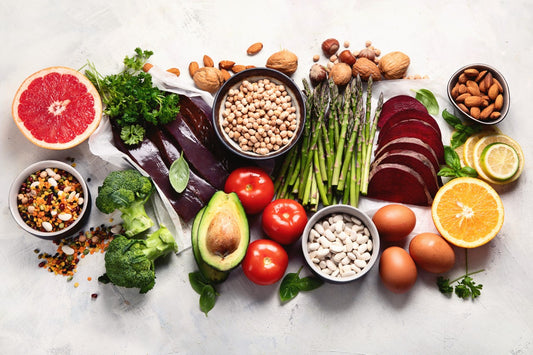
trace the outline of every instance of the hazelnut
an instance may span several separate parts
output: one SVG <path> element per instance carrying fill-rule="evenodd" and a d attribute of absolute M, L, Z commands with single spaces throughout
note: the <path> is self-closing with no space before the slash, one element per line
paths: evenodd
<path fill-rule="evenodd" d="M 348 84 L 352 77 L 352 69 L 348 64 L 344 63 L 340 63 L 336 64 L 331 68 L 330 75 L 331 78 L 336 85 L 340 86 Z"/>
<path fill-rule="evenodd" d="M 340 61 L 345 63 L 351 66 L 356 62 L 356 59 L 349 50 L 345 50 L 341 52 L 338 57 Z"/>
<path fill-rule="evenodd" d="M 316 63 L 311 66 L 311 68 L 309 74 L 310 82 L 311 80 L 312 85 L 316 85 L 321 82 L 327 79 L 327 72 L 325 68 L 321 65 Z"/>
<path fill-rule="evenodd" d="M 339 49 L 340 46 L 338 40 L 334 39 L 335 38 L 331 38 L 326 40 L 322 43 L 322 49 L 326 57 L 329 57 L 335 54 L 336 54 Z"/>
<path fill-rule="evenodd" d="M 369 48 L 365 48 L 360 51 L 358 55 L 359 58 L 366 58 L 372 61 L 376 60 L 375 59 L 375 54 L 374 50 Z"/>
<path fill-rule="evenodd" d="M 313 59 L 313 62 L 318 62 L 320 58 L 321 57 L 317 54 L 315 54 L 312 59 Z"/>
<path fill-rule="evenodd" d="M 289 76 L 293 74 L 297 70 L 298 64 L 298 57 L 293 53 L 287 50 L 282 50 L 271 55 L 267 60 L 266 67 L 273 69 L 278 70 L 285 74 Z"/>

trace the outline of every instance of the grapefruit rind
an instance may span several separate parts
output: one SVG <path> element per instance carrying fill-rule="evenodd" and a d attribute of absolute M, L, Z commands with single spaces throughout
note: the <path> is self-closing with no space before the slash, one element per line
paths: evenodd
<path fill-rule="evenodd" d="M 12 109 L 12 115 L 15 123 L 24 136 L 37 146 L 48 149 L 57 150 L 69 149 L 78 145 L 87 139 L 97 128 L 102 118 L 102 104 L 100 96 L 97 90 L 87 77 L 78 71 L 67 67 L 59 66 L 55 66 L 39 70 L 25 79 L 18 89 L 13 100 Z M 20 117 L 19 113 L 20 101 L 23 94 L 27 91 L 29 86 L 37 79 L 42 78 L 51 73 L 65 74 L 74 76 L 85 88 L 87 92 L 93 99 L 93 104 L 94 116 L 83 132 L 77 134 L 71 139 L 65 142 L 52 141 L 47 141 L 35 137 L 31 130 L 27 128 L 23 118 Z M 70 128 L 64 127 L 68 130 Z"/>
<path fill-rule="evenodd" d="M 432 204 L 431 211 L 433 221 L 441 236 L 453 245 L 464 248 L 476 248 L 489 242 L 497 235 L 503 226 L 504 216 L 504 208 L 501 199 L 496 191 L 486 182 L 478 178 L 462 177 L 451 180 L 442 187 L 437 193 Z"/>

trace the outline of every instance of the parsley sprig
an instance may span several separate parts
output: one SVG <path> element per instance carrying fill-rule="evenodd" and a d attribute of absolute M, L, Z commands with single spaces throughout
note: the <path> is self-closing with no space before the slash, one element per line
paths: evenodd
<path fill-rule="evenodd" d="M 124 60 L 124 69 L 118 74 L 104 76 L 100 74 L 92 63 L 88 63 L 88 68 L 85 72 L 86 77 L 96 86 L 105 107 L 104 112 L 121 130 L 120 136 L 124 143 L 131 145 L 139 143 L 144 139 L 146 130 L 151 126 L 163 125 L 174 120 L 179 112 L 179 95 L 172 93 L 167 93 L 158 89 L 153 84 L 151 75 L 142 71 L 142 67 L 153 54 L 153 52 L 136 48 L 133 57 L 126 56 Z"/>
<path fill-rule="evenodd" d="M 437 279 L 437 285 L 440 292 L 447 295 L 451 295 L 453 291 L 459 297 L 463 299 L 467 299 L 471 298 L 472 300 L 480 296 L 483 285 L 481 284 L 477 284 L 470 276 L 484 271 L 484 269 L 479 270 L 474 272 L 468 272 L 468 249 L 465 249 L 465 274 L 461 276 L 450 281 L 451 280 L 440 275 Z"/>

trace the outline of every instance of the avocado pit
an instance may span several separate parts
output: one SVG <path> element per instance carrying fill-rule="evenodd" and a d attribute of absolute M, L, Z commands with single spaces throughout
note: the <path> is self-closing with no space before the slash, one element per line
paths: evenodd
<path fill-rule="evenodd" d="M 212 254 L 216 255 L 223 258 L 233 253 L 238 248 L 240 239 L 240 231 L 238 223 L 235 220 L 234 215 L 225 210 L 222 210 L 217 213 L 210 222 L 207 232 L 206 241 L 207 250 Z"/>

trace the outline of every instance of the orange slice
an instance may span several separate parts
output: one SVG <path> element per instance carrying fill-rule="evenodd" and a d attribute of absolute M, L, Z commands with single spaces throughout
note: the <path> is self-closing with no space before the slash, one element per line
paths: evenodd
<path fill-rule="evenodd" d="M 504 219 L 504 210 L 502 201 L 497 192 L 486 182 L 477 178 L 461 177 L 452 180 L 445 184 L 437 193 L 432 204 L 431 210 L 434 223 L 440 234 L 450 243 L 457 246 L 467 248 L 475 248 L 487 243 L 495 237 L 502 227 Z"/>
<path fill-rule="evenodd" d="M 98 126 L 102 116 L 102 106 L 101 99 L 95 87 L 83 74 L 73 69 L 62 67 L 50 67 L 39 71 L 26 78 L 20 86 L 13 100 L 12 109 L 13 118 L 20 131 L 33 143 L 44 148 L 57 150 L 70 148 L 79 144 L 89 137 Z"/>

